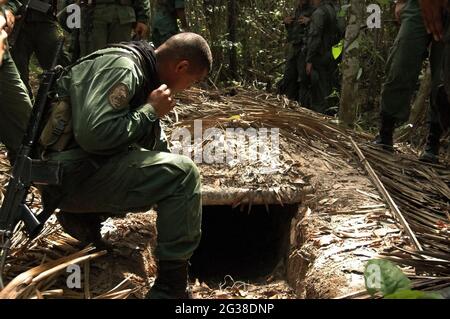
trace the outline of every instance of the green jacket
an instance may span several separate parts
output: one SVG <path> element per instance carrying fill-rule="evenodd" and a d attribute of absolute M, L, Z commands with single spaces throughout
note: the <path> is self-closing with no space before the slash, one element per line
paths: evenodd
<path fill-rule="evenodd" d="M 336 12 L 332 2 L 328 0 L 324 0 L 319 6 L 312 15 L 309 30 L 307 49 L 307 63 L 319 64 L 331 59 L 331 51 L 334 44 L 334 34 L 337 29 Z"/>
<path fill-rule="evenodd" d="M 132 144 L 138 144 L 145 148 L 151 148 L 155 140 L 154 130 L 157 117 L 151 104 L 146 104 L 131 108 L 130 101 L 144 81 L 144 76 L 138 66 L 129 58 L 122 56 L 116 53 L 125 50 L 118 48 L 108 48 L 94 53 L 94 54 L 103 53 L 105 54 L 92 60 L 85 61 L 75 66 L 57 82 L 57 92 L 58 98 L 69 97 L 72 109 L 73 131 L 75 140 L 82 149 L 90 154 L 109 155 L 124 151 Z"/>
<path fill-rule="evenodd" d="M 303 24 L 298 23 L 298 19 L 302 16 L 309 17 L 310 18 L 315 8 L 309 5 L 306 5 L 302 7 L 297 7 L 294 16 L 294 22 L 290 24 L 286 25 L 287 35 L 287 42 L 294 44 L 301 44 L 306 42 L 308 34 L 308 26 Z"/>

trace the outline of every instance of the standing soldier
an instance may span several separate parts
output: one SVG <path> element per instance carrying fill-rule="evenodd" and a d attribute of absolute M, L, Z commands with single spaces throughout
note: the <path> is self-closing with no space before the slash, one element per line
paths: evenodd
<path fill-rule="evenodd" d="M 0 92 L 0 142 L 4 143 L 8 150 L 8 158 L 13 161 L 20 145 L 27 126 L 29 116 L 31 112 L 31 102 L 26 88 L 21 79 L 8 50 L 8 46 L 6 42 L 7 35 L 5 29 L 9 28 L 8 31 L 11 31 L 13 24 L 10 20 L 8 24 L 5 18 L 6 14 L 2 0 L 0 0 Z"/>
<path fill-rule="evenodd" d="M 444 41 L 443 66 L 443 78 L 444 84 L 439 89 L 438 94 L 439 98 L 437 102 L 438 106 L 439 116 L 442 130 L 445 131 L 449 129 L 450 123 L 450 22 L 448 18 L 449 6 L 448 0 L 422 0 L 421 2 L 423 18 L 427 32 L 433 35 L 435 41 Z M 445 21 L 445 17 L 447 17 L 447 21 Z"/>
<path fill-rule="evenodd" d="M 149 15 L 150 7 L 149 0 L 80 0 L 81 12 L 81 26 L 79 38 L 80 54 L 84 56 L 103 48 L 108 44 L 130 41 L 132 37 L 131 33 L 133 29 L 138 39 L 147 39 L 149 31 Z"/>
<path fill-rule="evenodd" d="M 308 28 L 307 28 L 313 9 L 308 0 L 299 0 L 295 12 L 294 16 L 289 16 L 284 19 L 284 23 L 287 31 L 287 40 L 289 45 L 284 75 L 280 88 L 280 93 L 286 95 L 289 99 L 298 101 L 300 104 L 304 104 L 306 97 L 306 90 L 300 90 L 301 86 L 305 89 L 306 85 L 301 85 L 307 81 L 308 83 L 305 70 L 305 53 L 304 49 L 306 45 Z"/>
<path fill-rule="evenodd" d="M 428 117 L 429 133 L 425 150 L 420 158 L 422 161 L 437 162 L 439 153 L 440 139 L 442 132 L 439 122 L 436 101 L 439 86 L 442 84 L 441 71 L 443 48 L 443 42 L 434 40 L 425 28 L 418 0 L 399 0 L 396 5 L 396 18 L 402 23 L 389 57 L 387 67 L 387 77 L 382 89 L 381 104 L 381 122 L 379 134 L 374 143 L 388 150 L 393 151 L 393 133 L 396 126 L 408 120 L 410 113 L 412 95 L 416 88 L 416 84 L 425 59 L 429 56 L 432 76 L 432 87 Z"/>
<path fill-rule="evenodd" d="M 29 84 L 29 65 L 31 57 L 34 53 L 40 65 L 44 69 L 49 69 L 53 61 L 53 55 L 48 53 L 57 51 L 58 40 L 60 31 L 56 19 L 56 1 L 52 0 L 23 0 L 23 4 L 16 0 L 7 3 L 7 15 L 9 19 L 14 19 L 14 16 L 22 16 L 17 21 L 16 36 L 13 36 L 15 41 L 12 43 L 11 54 L 23 81 L 27 87 L 31 96 L 31 88 Z M 69 55 L 63 54 L 58 64 L 65 65 L 69 63 Z"/>
<path fill-rule="evenodd" d="M 152 27 L 152 40 L 155 46 L 157 47 L 163 43 L 172 36 L 180 32 L 178 25 L 178 20 L 180 20 L 183 30 L 184 31 L 188 31 L 188 26 L 185 11 L 185 0 L 157 0 L 156 4 L 155 13 L 153 20 Z"/>
<path fill-rule="evenodd" d="M 310 80 L 311 84 L 311 103 L 310 108 L 316 112 L 325 113 L 328 108 L 326 99 L 332 92 L 333 61 L 332 48 L 335 43 L 338 32 L 337 19 L 335 6 L 331 0 L 312 0 L 312 5 L 317 8 L 312 15 L 309 30 L 309 37 L 307 46 L 306 63 L 306 73 Z"/>

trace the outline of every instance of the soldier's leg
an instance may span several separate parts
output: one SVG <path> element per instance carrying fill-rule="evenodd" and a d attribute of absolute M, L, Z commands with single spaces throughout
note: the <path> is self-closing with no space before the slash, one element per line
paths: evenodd
<path fill-rule="evenodd" d="M 306 73 L 306 58 L 304 53 L 300 52 L 300 53 L 297 59 L 298 87 L 299 102 L 302 107 L 310 107 L 311 105 L 310 81 Z"/>
<path fill-rule="evenodd" d="M 25 133 L 31 111 L 32 104 L 26 87 L 21 79 L 17 69 L 8 52 L 0 69 L 0 141 L 5 144 L 9 152 L 9 157 L 13 160 Z"/>
<path fill-rule="evenodd" d="M 78 192 L 71 194 L 62 202 L 61 207 L 64 211 L 81 212 L 106 212 L 144 211 L 156 205 L 157 215 L 158 244 L 155 252 L 159 262 L 158 276 L 147 297 L 152 299 L 169 298 L 189 298 L 188 279 L 188 261 L 199 244 L 201 235 L 201 189 L 199 173 L 194 163 L 186 157 L 167 153 L 151 151 L 134 151 L 113 157 L 85 182 L 80 185 Z"/>
<path fill-rule="evenodd" d="M 118 155 L 110 159 L 91 177 L 81 184 L 76 193 L 71 194 L 64 199 L 60 208 L 68 212 L 112 212 L 145 211 L 157 204 L 157 210 L 158 246 L 155 253 L 160 260 L 168 261 L 177 260 L 188 260 L 198 245 L 201 234 L 201 194 L 199 173 L 193 162 L 185 157 L 167 153 L 148 151 L 133 151 L 125 154 Z"/>
<path fill-rule="evenodd" d="M 152 29 L 151 40 L 154 45 L 156 48 L 160 46 L 162 43 L 162 37 L 160 33 L 158 28 L 153 27 Z"/>
<path fill-rule="evenodd" d="M 410 0 L 402 15 L 402 23 L 398 34 L 394 44 L 391 50 L 387 65 L 387 75 L 386 80 L 383 86 L 381 100 L 381 113 L 394 119 L 396 123 L 401 123 L 408 120 L 410 112 L 411 97 L 416 88 L 417 81 L 425 59 L 427 54 L 427 49 L 431 39 L 427 33 L 423 23 L 420 9 L 417 0 Z"/>
<path fill-rule="evenodd" d="M 430 103 L 430 107 L 428 110 L 428 118 L 427 122 L 428 126 L 428 134 L 426 146 L 424 151 L 419 158 L 422 161 L 436 163 L 439 161 L 439 157 L 440 139 L 443 132 L 440 121 L 440 116 L 443 112 L 440 110 L 439 91 L 443 84 L 442 73 L 444 46 L 443 42 L 434 42 L 433 40 L 431 47 L 430 58 L 430 62 L 432 79 Z"/>
<path fill-rule="evenodd" d="M 411 96 L 416 88 L 417 81 L 424 61 L 431 38 L 427 33 L 422 20 L 421 11 L 417 0 L 409 0 L 402 14 L 402 23 L 398 34 L 390 53 L 386 67 L 386 79 L 382 89 L 381 98 L 381 113 L 380 111 L 381 122 L 379 134 L 374 142 L 388 150 L 393 150 L 393 133 L 395 126 L 408 120 L 410 113 Z"/>
<path fill-rule="evenodd" d="M 132 23 L 118 24 L 120 23 L 114 23 L 110 25 L 109 26 L 108 39 L 108 43 L 117 43 L 125 41 L 130 41 L 131 37 Z"/>
<path fill-rule="evenodd" d="M 166 41 L 171 37 L 179 33 L 179 30 L 176 28 L 172 28 L 174 27 L 168 28 L 158 27 L 154 29 L 153 28 L 152 40 L 156 48 L 162 44 Z"/>
<path fill-rule="evenodd" d="M 45 70 L 47 70 L 51 68 L 54 59 L 54 55 L 57 50 L 58 44 L 61 39 L 59 32 L 58 27 L 56 23 L 52 21 L 44 22 L 35 23 L 35 31 L 37 35 L 33 40 L 34 51 L 41 67 Z M 70 57 L 64 50 L 58 60 L 58 64 L 65 66 L 70 63 Z"/>
<path fill-rule="evenodd" d="M 17 38 L 16 42 L 14 46 L 11 50 L 11 54 L 18 71 L 23 82 L 26 86 L 30 95 L 32 95 L 31 87 L 29 83 L 29 67 L 30 59 L 32 55 L 34 50 L 32 41 L 33 35 L 33 27 L 31 22 L 24 24 L 20 34 Z"/>
<path fill-rule="evenodd" d="M 450 13 L 446 23 L 445 32 L 444 42 L 443 65 L 443 75 L 444 87 L 449 101 L 450 103 L 450 20 Z"/>
<path fill-rule="evenodd" d="M 326 114 L 328 107 L 326 98 L 331 94 L 331 76 L 327 67 L 325 66 L 316 66 L 311 77 L 311 109 L 322 114 Z"/>
<path fill-rule="evenodd" d="M 281 93 L 286 95 L 290 100 L 298 101 L 299 96 L 298 95 L 298 82 L 297 61 L 297 57 L 292 51 L 288 56 L 286 63 L 283 80 L 281 91 Z"/>
<path fill-rule="evenodd" d="M 84 12 L 85 19 L 80 30 L 80 53 L 81 57 L 85 56 L 95 51 L 106 47 L 108 38 L 108 26 L 112 23 L 115 12 L 105 5 L 98 5 L 93 8 L 91 7 L 82 9 L 82 16 Z"/>

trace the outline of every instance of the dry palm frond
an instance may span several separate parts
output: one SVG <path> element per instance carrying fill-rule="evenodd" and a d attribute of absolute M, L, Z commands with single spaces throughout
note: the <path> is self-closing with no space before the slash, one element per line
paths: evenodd
<path fill-rule="evenodd" d="M 392 154 L 379 149 L 368 143 L 372 136 L 343 128 L 333 122 L 332 118 L 320 115 L 300 107 L 295 103 L 288 102 L 285 98 L 255 91 L 240 90 L 237 95 L 228 97 L 220 93 L 196 89 L 180 96 L 180 103 L 178 109 L 178 121 L 174 126 L 192 128 L 195 119 L 202 119 L 204 128 L 213 127 L 225 128 L 229 127 L 278 128 L 280 132 L 280 146 L 283 160 L 288 161 L 296 154 L 300 153 L 306 149 L 314 151 L 317 155 L 328 161 L 333 168 L 338 169 L 349 162 L 360 165 L 355 149 L 350 140 L 354 140 L 397 207 L 423 251 L 421 260 L 409 253 L 404 252 L 400 255 L 391 255 L 398 263 L 413 264 L 422 270 L 429 266 L 431 272 L 447 274 L 443 269 L 450 261 L 450 170 L 448 165 L 429 165 L 418 161 L 415 156 L 400 153 Z M 216 167 L 212 165 L 200 164 L 202 175 L 209 185 L 213 185 L 217 175 L 226 175 L 221 181 L 220 186 L 228 186 L 227 181 L 248 186 L 248 181 L 243 180 L 245 168 Z M 258 180 L 258 164 L 250 169 L 255 177 L 255 188 L 269 189 L 280 184 L 289 185 L 296 173 L 301 176 L 301 168 L 297 167 L 291 175 L 277 176 L 273 173 L 265 184 Z M 431 258 L 439 255 L 438 262 Z"/>

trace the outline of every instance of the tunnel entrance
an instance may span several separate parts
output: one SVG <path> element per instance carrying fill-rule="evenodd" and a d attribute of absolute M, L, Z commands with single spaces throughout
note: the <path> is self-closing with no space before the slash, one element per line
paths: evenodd
<path fill-rule="evenodd" d="M 234 209 L 230 206 L 203 206 L 203 213 L 202 227 L 203 233 L 200 245 L 191 259 L 191 278 L 198 278 L 202 281 L 222 281 L 227 274 L 238 280 L 253 280 L 271 274 L 282 259 L 286 257 L 289 247 L 291 221 L 298 210 L 298 205 L 267 205 L 269 206 L 252 206 L 249 213 L 248 207 Z"/>

